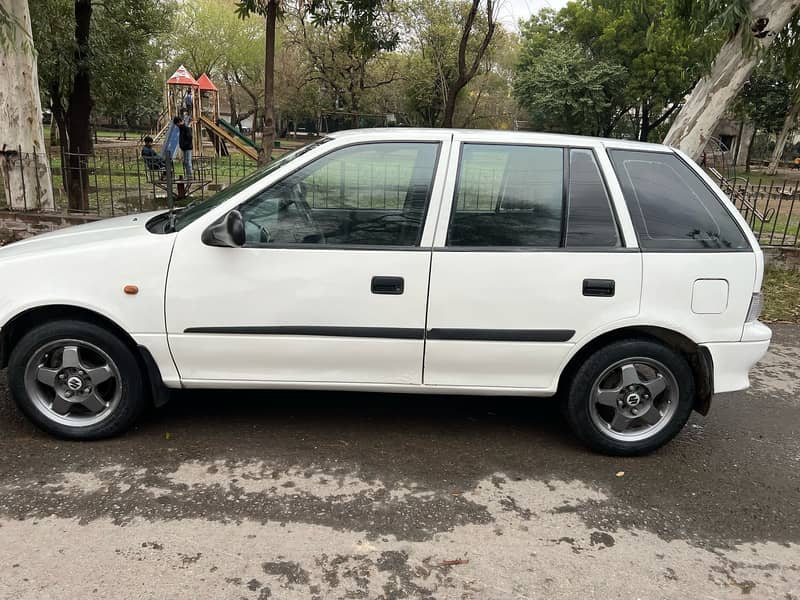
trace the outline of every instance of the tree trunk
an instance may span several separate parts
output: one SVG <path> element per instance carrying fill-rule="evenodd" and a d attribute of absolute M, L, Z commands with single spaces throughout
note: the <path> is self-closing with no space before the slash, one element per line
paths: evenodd
<path fill-rule="evenodd" d="M 753 144 L 755 137 L 757 131 L 755 127 L 753 127 L 748 146 L 747 147 L 745 167 L 745 172 L 749 174 L 751 171 L 751 155 Z"/>
<path fill-rule="evenodd" d="M 447 95 L 442 123 L 442 127 L 452 129 L 458 91 L 464 87 L 461 85 L 458 90 L 453 93 L 449 89 Z"/>
<path fill-rule="evenodd" d="M 260 166 L 269 163 L 275 138 L 274 105 L 274 77 L 275 73 L 274 66 L 276 39 L 275 35 L 278 6 L 278 0 L 268 0 L 266 22 L 266 41 L 264 97 L 264 109 L 261 147 L 258 160 Z"/>
<path fill-rule="evenodd" d="M 739 154 L 742 144 L 742 138 L 744 130 L 745 122 L 743 117 L 739 123 L 738 133 L 737 133 L 735 145 L 732 154 L 732 160 L 734 168 L 738 164 L 738 160 Z"/>
<path fill-rule="evenodd" d="M 775 148 L 769 165 L 767 171 L 768 176 L 777 174 L 781 159 L 790 133 L 797 123 L 797 119 L 800 114 L 800 98 L 793 98 L 791 107 L 786 116 L 782 129 L 777 138 Z"/>
<path fill-rule="evenodd" d="M 240 121 L 238 115 L 237 105 L 231 81 L 231 77 L 229 73 L 225 73 L 223 77 L 226 87 L 229 102 L 231 122 L 233 126 L 238 126 Z"/>
<path fill-rule="evenodd" d="M 650 106 L 647 102 L 643 102 L 640 120 L 639 136 L 638 137 L 639 141 L 647 142 L 648 140 L 651 129 L 650 118 Z"/>
<path fill-rule="evenodd" d="M 54 118 L 51 112 L 50 133 L 50 148 L 52 148 L 59 144 L 59 130 Z"/>
<path fill-rule="evenodd" d="M 461 91 L 474 77 L 492 38 L 496 26 L 493 0 L 486 0 L 487 29 L 470 66 L 466 65 L 466 54 L 468 45 L 481 0 L 473 0 L 462 29 L 457 58 L 458 62 L 456 78 L 447 85 L 445 106 L 442 126 L 446 128 L 452 128 L 454 115 L 458 96 Z"/>
<path fill-rule="evenodd" d="M 0 49 L 0 103 L 0 172 L 3 180 L 5 196 L 9 206 L 16 209 L 37 209 L 54 210 L 54 202 L 49 161 L 44 141 L 37 66 L 33 46 L 30 17 L 27 0 L 4 0 L 4 8 L 17 23 L 7 47 Z"/>
<path fill-rule="evenodd" d="M 87 210 L 89 182 L 87 167 L 88 157 L 92 150 L 90 123 L 92 104 L 90 85 L 89 42 L 92 9 L 91 0 L 75 0 L 74 4 L 76 24 L 75 29 L 75 72 L 69 96 L 66 120 L 68 143 L 68 167 L 69 171 L 68 184 L 69 208 L 75 210 Z"/>
<path fill-rule="evenodd" d="M 730 38 L 719 51 L 709 73 L 697 83 L 663 142 L 678 148 L 696 160 L 701 156 L 719 121 L 742 88 L 759 59 L 758 52 L 745 53 L 744 36 L 753 36 L 756 49 L 770 46 L 779 32 L 784 29 L 792 16 L 800 7 L 800 0 L 751 0 L 752 21 L 739 27 L 737 33 Z"/>

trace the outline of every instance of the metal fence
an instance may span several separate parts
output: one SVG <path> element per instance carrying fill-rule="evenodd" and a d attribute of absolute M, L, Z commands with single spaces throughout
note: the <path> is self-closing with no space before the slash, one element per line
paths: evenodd
<path fill-rule="evenodd" d="M 20 169 L 31 164 L 40 165 L 49 164 L 52 177 L 55 211 L 99 216 L 103 217 L 134 213 L 166 207 L 167 199 L 163 171 L 153 167 L 153 161 L 146 162 L 135 148 L 100 149 L 90 154 L 77 153 L 31 154 L 14 153 L 13 161 L 9 161 L 7 169 Z M 183 189 L 191 200 L 200 200 L 252 172 L 258 166 L 255 161 L 241 154 L 232 154 L 227 156 L 198 156 L 193 158 L 193 175 L 191 184 L 184 184 Z M 41 194 L 31 183 L 17 187 L 14 200 L 8 198 L 8 190 L 0 196 L 0 210 L 32 210 L 38 207 Z M 182 163 L 177 159 L 173 161 L 175 177 L 174 188 L 178 196 L 183 174 Z M 0 169 L 0 187 L 5 188 L 3 171 Z"/>
<path fill-rule="evenodd" d="M 756 175 L 748 177 L 741 176 L 729 177 L 712 168 L 710 172 L 746 220 L 761 244 L 769 246 L 796 247 L 800 238 L 800 179 L 778 179 L 764 176 L 760 177 Z"/>
<path fill-rule="evenodd" d="M 0 185 L 6 192 L 0 196 L 0 210 L 37 210 L 41 192 L 37 177 L 23 177 L 23 171 L 50 165 L 56 212 L 99 216 L 104 217 L 166 208 L 168 200 L 163 173 L 146 162 L 135 148 L 99 150 L 91 154 L 56 153 L 48 155 L 35 155 L 12 152 L 0 153 Z M 800 247 L 800 176 L 786 175 L 781 179 L 753 174 L 749 176 L 733 176 L 707 165 L 708 170 L 744 217 L 763 246 Z M 240 153 L 227 156 L 203 156 L 194 158 L 193 186 L 182 183 L 183 168 L 179 160 L 174 162 L 174 189 L 179 199 L 188 187 L 188 200 L 201 200 L 257 169 L 256 162 Z M 413 167 L 409 164 L 407 169 L 396 169 L 396 174 L 385 169 L 376 175 L 372 165 L 369 173 L 359 174 L 357 181 L 364 196 L 374 196 L 377 190 L 386 206 L 397 206 L 401 201 L 401 193 L 387 187 L 387 181 L 407 180 Z M 16 195 L 13 202 L 9 199 L 3 175 L 17 178 Z M 313 182 L 327 174 L 321 171 Z M 376 185 L 375 178 L 382 180 L 382 185 Z"/>

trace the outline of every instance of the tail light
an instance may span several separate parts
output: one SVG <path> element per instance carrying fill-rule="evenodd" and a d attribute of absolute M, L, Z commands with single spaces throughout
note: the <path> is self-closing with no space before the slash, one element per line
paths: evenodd
<path fill-rule="evenodd" d="M 746 320 L 746 322 L 752 322 L 757 321 L 761 314 L 763 307 L 763 296 L 761 292 L 755 292 L 752 296 Z"/>

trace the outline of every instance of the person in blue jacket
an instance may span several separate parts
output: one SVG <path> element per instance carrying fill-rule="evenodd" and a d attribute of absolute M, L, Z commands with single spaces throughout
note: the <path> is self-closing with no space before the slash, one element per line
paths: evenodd
<path fill-rule="evenodd" d="M 179 147 L 182 152 L 184 171 L 184 179 L 192 179 L 192 160 L 193 136 L 190 119 L 182 120 L 179 116 L 175 116 L 173 122 L 179 129 Z"/>

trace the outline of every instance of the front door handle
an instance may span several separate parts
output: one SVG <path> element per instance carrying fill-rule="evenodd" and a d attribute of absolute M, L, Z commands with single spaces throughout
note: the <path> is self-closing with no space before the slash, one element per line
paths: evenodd
<path fill-rule="evenodd" d="M 615 294 L 615 281 L 608 279 L 583 279 L 583 295 L 593 297 L 613 297 Z"/>
<path fill-rule="evenodd" d="M 392 276 L 373 276 L 371 283 L 371 292 L 374 294 L 399 295 L 403 294 L 404 290 L 404 278 Z"/>

